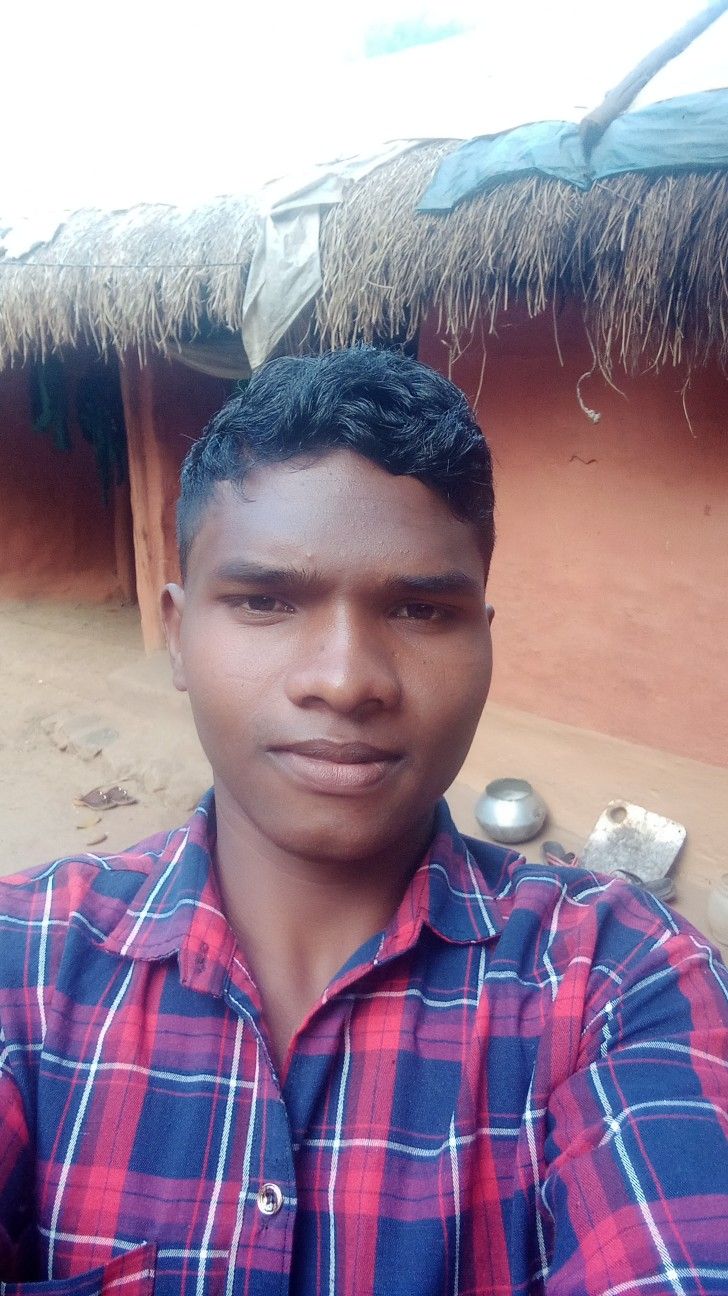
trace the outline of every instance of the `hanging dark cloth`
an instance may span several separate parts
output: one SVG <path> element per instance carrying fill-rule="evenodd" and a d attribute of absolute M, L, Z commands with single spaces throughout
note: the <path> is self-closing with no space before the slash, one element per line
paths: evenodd
<path fill-rule="evenodd" d="M 127 480 L 127 448 L 123 408 L 117 364 L 115 360 L 104 360 L 99 358 L 91 361 L 78 379 L 76 395 L 76 414 L 83 437 L 92 445 L 105 504 L 109 503 L 112 487 L 120 485 Z"/>
<path fill-rule="evenodd" d="M 32 423 L 34 431 L 41 433 L 51 433 L 55 448 L 60 451 L 71 452 L 71 440 L 68 419 L 68 399 L 66 377 L 61 359 L 52 355 L 45 360 L 37 362 L 31 366 L 30 377 L 30 394 Z"/>
<path fill-rule="evenodd" d="M 104 503 L 109 504 L 113 486 L 123 484 L 127 479 L 128 467 L 125 425 L 117 360 L 94 357 L 82 370 L 75 383 L 75 416 L 84 439 L 92 445 Z M 66 453 L 72 449 L 68 375 L 61 357 L 52 355 L 45 360 L 34 363 L 30 370 L 30 396 L 33 427 L 37 433 L 51 433 L 55 448 Z"/>

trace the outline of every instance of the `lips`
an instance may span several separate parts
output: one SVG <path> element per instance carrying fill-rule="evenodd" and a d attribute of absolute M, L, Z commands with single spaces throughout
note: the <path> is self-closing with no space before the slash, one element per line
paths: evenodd
<path fill-rule="evenodd" d="M 355 764 L 394 759 L 397 754 L 362 742 L 338 742 L 321 739 L 317 739 L 287 744 L 275 750 L 288 751 L 315 759 L 344 764 Z"/>
<path fill-rule="evenodd" d="M 365 793 L 381 784 L 391 773 L 401 758 L 398 754 L 361 742 L 340 743 L 322 739 L 316 739 L 273 748 L 270 754 L 283 772 L 296 783 L 314 791 L 330 795 L 351 795 Z"/>

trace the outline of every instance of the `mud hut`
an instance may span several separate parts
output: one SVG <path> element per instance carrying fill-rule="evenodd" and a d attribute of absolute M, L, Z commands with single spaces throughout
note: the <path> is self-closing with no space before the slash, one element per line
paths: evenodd
<path fill-rule="evenodd" d="M 0 511 L 5 539 L 0 556 L 0 591 L 10 595 L 138 599 L 145 645 L 151 650 L 162 643 L 157 611 L 158 586 L 176 570 L 173 515 L 178 469 L 186 448 L 246 368 L 239 337 L 242 290 L 252 254 L 254 223 L 252 204 L 246 197 L 227 197 L 194 209 L 142 205 L 125 212 L 79 211 L 51 220 L 43 227 L 27 223 L 0 230 Z M 85 422 L 84 405 L 90 393 L 107 417 Z"/>

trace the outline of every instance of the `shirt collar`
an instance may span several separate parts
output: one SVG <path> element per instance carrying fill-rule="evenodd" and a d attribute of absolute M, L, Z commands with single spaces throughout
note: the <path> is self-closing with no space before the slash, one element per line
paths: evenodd
<path fill-rule="evenodd" d="M 145 849 L 145 844 L 125 856 L 126 867 L 132 866 L 134 853 L 144 858 L 145 877 L 132 902 L 104 940 L 101 948 L 137 960 L 158 960 L 178 952 L 183 982 L 220 994 L 236 947 L 235 937 L 223 913 L 216 875 L 211 863 L 216 835 L 214 792 L 207 792 L 188 824 L 168 834 L 159 850 Z M 458 833 L 444 799 L 437 804 L 432 842 L 411 880 L 398 911 L 384 933 L 378 953 L 379 963 L 414 945 L 424 925 L 447 942 L 465 944 L 488 941 L 499 934 L 504 924 L 492 885 L 503 871 L 504 853 L 500 848 L 472 843 L 479 857 L 477 862 L 467 840 Z"/>
<path fill-rule="evenodd" d="M 137 960 L 158 960 L 178 953 L 182 981 L 199 989 L 221 994 L 236 947 L 235 937 L 224 914 L 212 858 L 216 839 L 214 794 L 211 790 L 203 797 L 189 823 L 167 835 L 161 850 L 148 852 L 143 844 L 137 850 L 153 862 L 132 902 L 102 944 L 103 949 Z"/>
<path fill-rule="evenodd" d="M 411 946 L 424 926 L 449 943 L 468 944 L 485 942 L 499 935 L 505 923 L 489 877 L 494 881 L 502 875 L 505 858 L 509 853 L 482 843 L 472 843 L 479 857 L 478 863 L 467 839 L 457 831 L 445 800 L 441 798 L 436 808 L 433 837 L 425 856 L 415 872 L 395 918 L 387 930 L 378 957 L 380 962 Z"/>

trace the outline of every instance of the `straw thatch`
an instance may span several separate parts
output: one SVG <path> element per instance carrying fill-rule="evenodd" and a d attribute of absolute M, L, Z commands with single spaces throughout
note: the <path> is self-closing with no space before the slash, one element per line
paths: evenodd
<path fill-rule="evenodd" d="M 428 310 L 434 309 L 441 332 L 452 341 L 471 335 L 480 315 L 492 331 L 509 304 L 518 299 L 534 317 L 570 295 L 580 301 L 599 365 L 609 374 L 616 363 L 631 371 L 667 364 L 702 365 L 713 359 L 728 368 L 728 175 L 723 171 L 661 175 L 632 174 L 602 181 L 585 194 L 560 181 L 538 178 L 520 179 L 464 202 L 446 215 L 417 214 L 416 203 L 449 145 L 425 146 L 374 173 L 354 189 L 346 202 L 328 214 L 321 234 L 325 284 L 317 305 L 317 324 L 324 344 L 338 346 L 379 336 L 414 336 Z"/>
<path fill-rule="evenodd" d="M 150 348 L 164 350 L 169 343 L 194 335 L 203 319 L 240 329 L 244 288 L 254 242 L 254 209 L 247 199 L 229 197 L 186 210 L 162 205 L 145 205 L 121 212 L 78 211 L 68 218 L 49 243 L 41 244 L 20 260 L 0 259 L 0 366 L 16 359 L 90 341 L 102 351 L 135 347 L 142 355 Z"/>
<path fill-rule="evenodd" d="M 583 298 L 586 323 L 602 367 L 608 370 L 610 361 L 618 361 L 628 372 L 671 364 L 692 369 L 716 360 L 724 371 L 728 371 L 728 171 L 658 175 L 631 174 L 611 179 L 583 196 L 575 232 L 576 291 Z"/>
<path fill-rule="evenodd" d="M 585 194 L 560 181 L 534 177 L 513 181 L 459 204 L 450 214 L 418 214 L 415 207 L 442 158 L 457 144 L 423 144 L 371 173 L 323 217 L 321 235 L 323 286 L 314 307 L 287 337 L 285 346 L 342 346 L 359 339 L 413 337 L 430 310 L 453 348 L 477 326 L 492 330 L 513 301 L 523 303 L 532 316 L 552 310 L 568 296 L 580 301 L 597 362 L 608 374 L 617 363 L 632 371 L 671 363 L 689 368 L 716 360 L 728 370 L 728 173 L 715 171 L 662 175 L 631 174 L 598 183 Z M 245 198 L 222 198 L 191 210 L 148 205 L 120 213 L 76 212 L 50 241 L 15 263 L 0 257 L 0 366 L 15 358 L 89 341 L 101 349 L 165 350 L 211 324 L 240 332 L 246 278 L 255 240 L 254 206 Z"/>
<path fill-rule="evenodd" d="M 515 295 L 524 300 L 533 315 L 545 310 L 551 294 L 564 277 L 571 251 L 571 233 L 579 212 L 579 195 L 570 185 L 543 179 L 518 180 L 461 204 L 446 215 L 417 214 L 416 205 L 443 156 L 457 145 L 427 145 L 376 171 L 353 190 L 346 202 L 327 215 L 322 234 L 323 289 L 317 308 L 318 327 L 327 344 L 344 345 L 354 338 L 371 341 L 375 335 L 405 334 L 413 336 L 429 309 L 435 308 L 442 329 L 453 337 L 471 331 L 481 309 L 492 323 Z"/>

